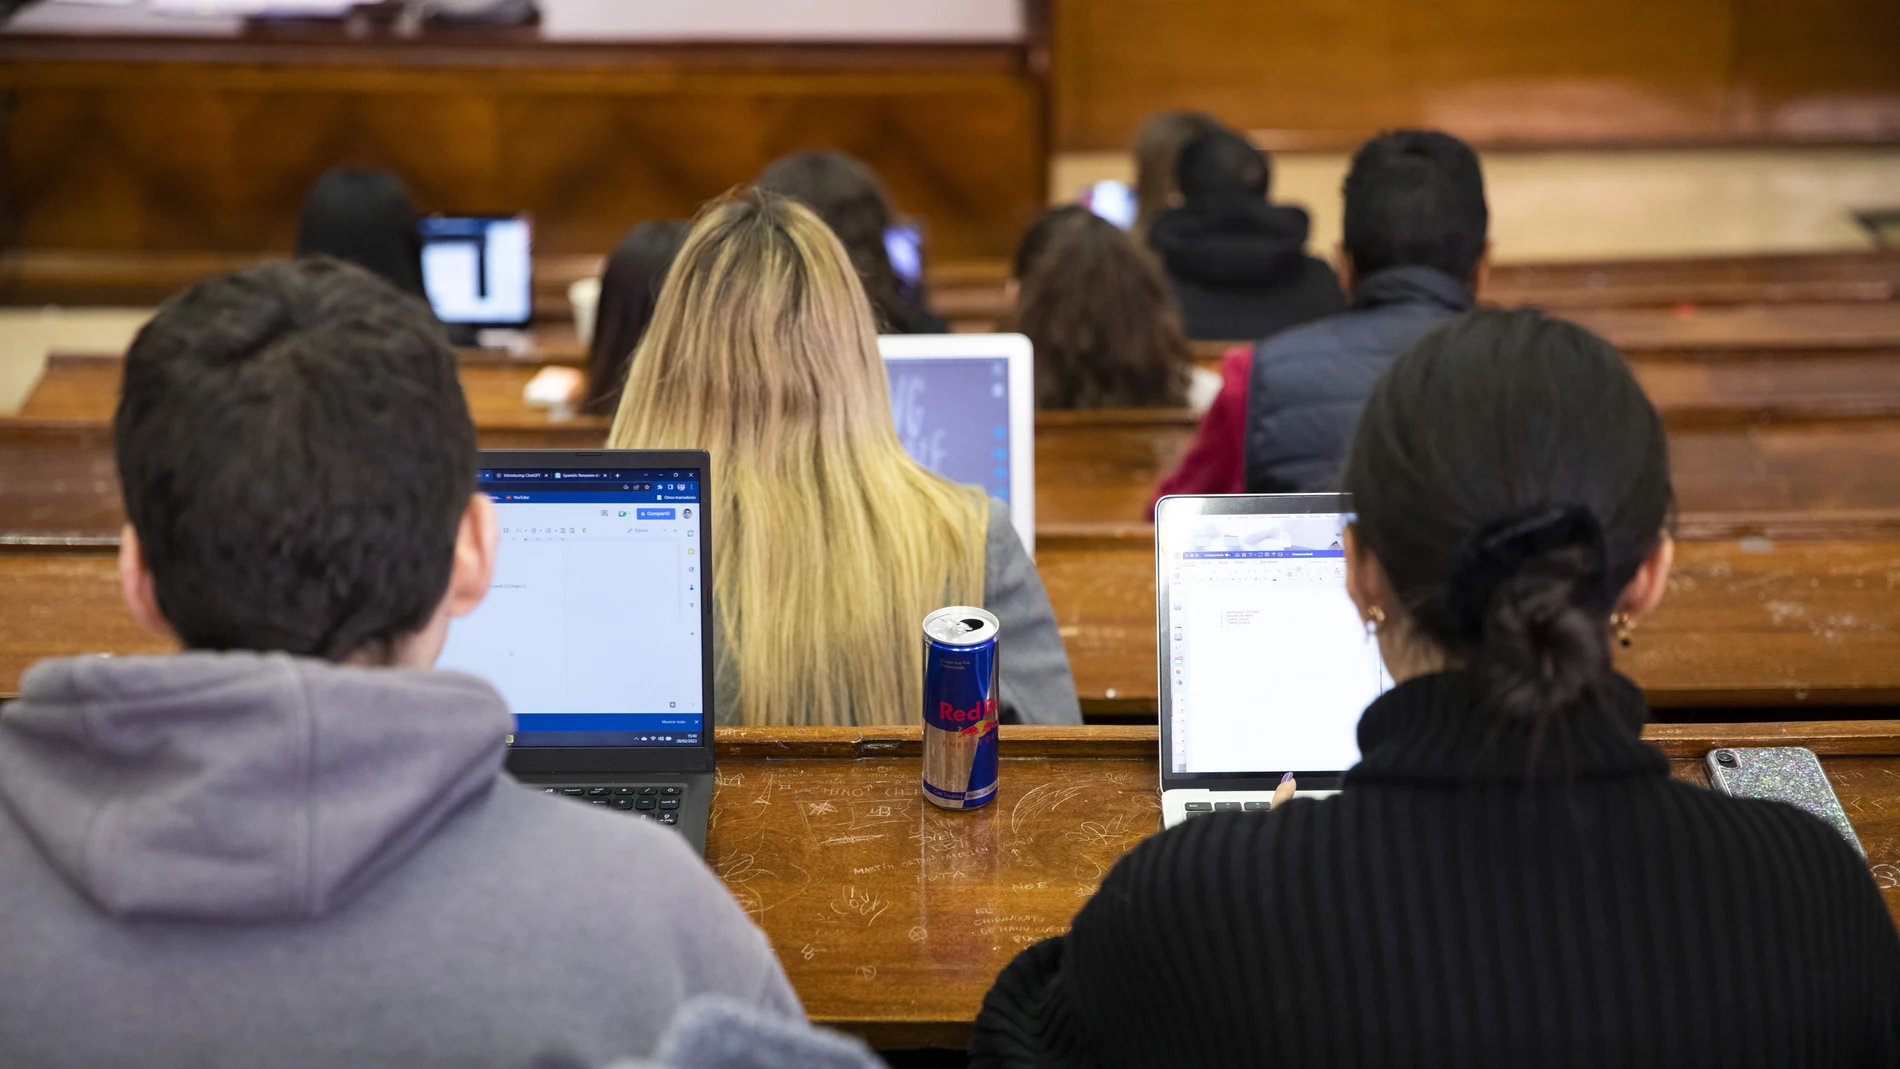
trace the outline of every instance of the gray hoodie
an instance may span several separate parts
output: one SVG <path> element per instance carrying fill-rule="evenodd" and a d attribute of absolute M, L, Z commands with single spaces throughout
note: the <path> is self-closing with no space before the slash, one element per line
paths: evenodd
<path fill-rule="evenodd" d="M 510 716 L 493 688 L 469 675 L 342 667 L 280 654 L 195 653 L 171 657 L 48 661 L 25 674 L 22 697 L 0 713 L 0 1065 L 188 1067 L 522 1066 L 553 1056 L 594 1064 L 651 1051 L 677 1007 L 693 995 L 718 994 L 792 1016 L 803 1014 L 768 943 L 688 845 L 670 830 L 519 787 L 500 771 Z"/>

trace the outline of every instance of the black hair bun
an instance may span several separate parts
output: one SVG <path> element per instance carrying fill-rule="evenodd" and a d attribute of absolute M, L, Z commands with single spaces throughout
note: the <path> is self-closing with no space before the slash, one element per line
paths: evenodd
<path fill-rule="evenodd" d="M 1578 606 L 1597 612 L 1607 613 L 1616 596 L 1609 579 L 1603 530 L 1592 509 L 1578 505 L 1558 505 L 1532 513 L 1506 517 L 1480 528 L 1462 544 L 1446 593 L 1447 610 L 1462 638 L 1474 644 L 1482 641 L 1486 615 L 1495 592 L 1520 573 L 1528 562 L 1565 550 L 1582 549 L 1592 563 L 1575 587 Z"/>

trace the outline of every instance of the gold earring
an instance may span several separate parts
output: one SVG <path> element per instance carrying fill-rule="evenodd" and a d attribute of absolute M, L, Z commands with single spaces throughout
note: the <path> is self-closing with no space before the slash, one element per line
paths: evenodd
<path fill-rule="evenodd" d="M 1376 635 L 1386 620 L 1386 614 L 1381 607 L 1375 605 L 1368 608 L 1368 619 L 1367 626 L 1369 632 Z"/>
<path fill-rule="evenodd" d="M 1628 613 L 1615 613 L 1610 618 L 1610 622 L 1614 631 L 1619 646 L 1626 649 L 1633 645 L 1632 633 L 1638 624 Z"/>

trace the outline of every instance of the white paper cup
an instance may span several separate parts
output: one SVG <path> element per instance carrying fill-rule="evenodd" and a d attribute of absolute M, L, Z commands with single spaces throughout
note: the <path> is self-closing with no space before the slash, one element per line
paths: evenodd
<path fill-rule="evenodd" d="M 594 328 L 600 291 L 600 280 L 596 278 L 583 278 L 569 285 L 567 293 L 572 311 L 577 338 L 583 347 L 590 346 Z"/>

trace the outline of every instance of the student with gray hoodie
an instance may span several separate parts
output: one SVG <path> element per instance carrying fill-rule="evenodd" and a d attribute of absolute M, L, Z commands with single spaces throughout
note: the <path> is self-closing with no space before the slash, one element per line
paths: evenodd
<path fill-rule="evenodd" d="M 120 559 L 125 600 L 135 619 L 176 636 L 186 651 L 170 657 L 55 659 L 28 671 L 19 700 L 0 708 L 0 1064 L 27 1066 L 512 1067 L 558 1058 L 593 1064 L 650 1053 L 679 1005 L 712 994 L 801 1020 L 802 1010 L 766 940 L 682 839 L 668 829 L 519 787 L 502 772 L 503 740 L 513 721 L 497 692 L 477 677 L 431 670 L 451 618 L 472 611 L 489 588 L 498 535 L 493 507 L 475 491 L 476 441 L 451 350 L 422 302 L 339 260 L 264 264 L 202 283 L 167 303 L 128 352 L 114 436 L 128 517 Z"/>

